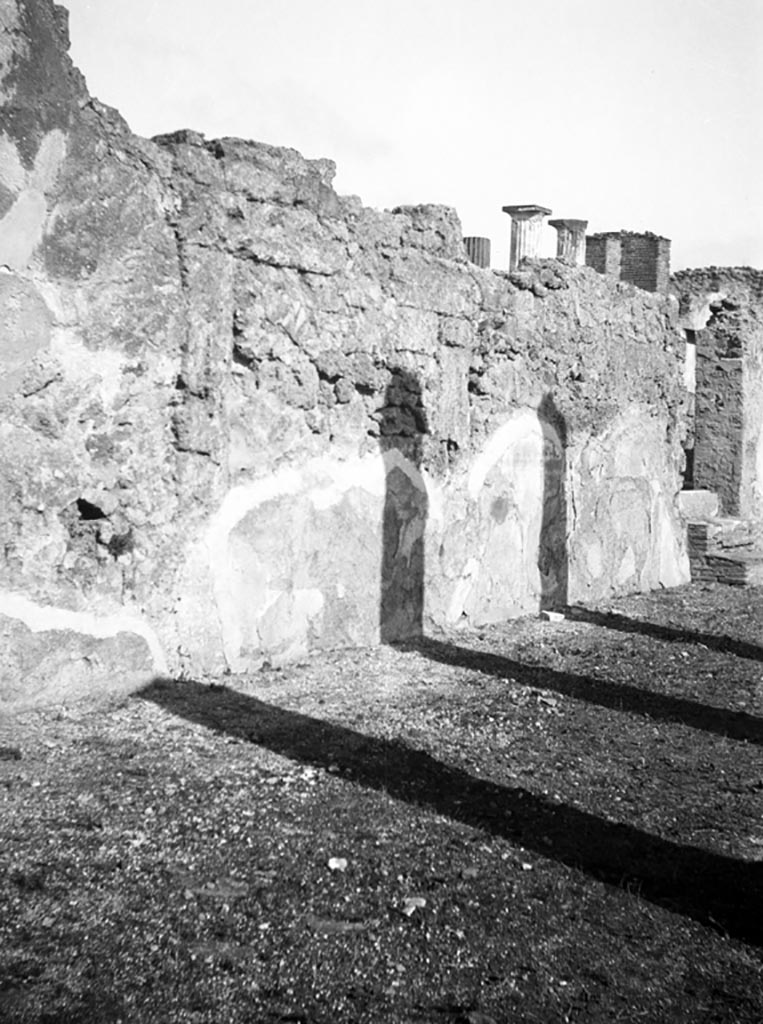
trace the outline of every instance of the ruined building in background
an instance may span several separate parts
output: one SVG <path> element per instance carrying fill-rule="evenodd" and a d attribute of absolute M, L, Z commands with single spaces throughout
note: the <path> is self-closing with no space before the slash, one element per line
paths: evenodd
<path fill-rule="evenodd" d="M 687 338 L 687 388 L 690 395 L 686 442 L 686 481 L 681 503 L 689 519 L 693 577 L 763 584 L 763 271 L 746 268 L 712 268 L 682 271 L 674 275 L 671 285 L 679 301 L 679 323 Z"/>
<path fill-rule="evenodd" d="M 641 233 L 624 231 L 591 234 L 586 239 L 586 263 L 600 273 L 609 275 L 648 291 L 667 294 L 670 283 L 670 240 L 649 232 Z"/>
<path fill-rule="evenodd" d="M 93 99 L 67 57 L 66 15 L 49 0 L 0 0 L 0 532 L 0 699 L 13 705 L 135 687 L 158 674 L 240 672 L 325 647 L 394 641 L 433 626 L 472 626 L 575 601 L 677 584 L 689 579 L 684 525 L 677 511 L 685 436 L 684 339 L 676 324 L 676 301 L 565 260 L 527 261 L 514 272 L 492 271 L 469 262 L 453 210 L 421 205 L 380 213 L 332 190 L 333 163 L 236 138 L 210 141 L 188 130 L 149 141 L 134 136 L 117 113 Z"/>

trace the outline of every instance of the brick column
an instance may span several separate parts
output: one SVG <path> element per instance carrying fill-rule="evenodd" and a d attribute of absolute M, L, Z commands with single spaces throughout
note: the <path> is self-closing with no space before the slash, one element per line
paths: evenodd
<path fill-rule="evenodd" d="M 549 221 L 549 225 L 557 229 L 557 258 L 562 258 L 575 265 L 585 265 L 586 243 L 585 232 L 588 224 L 588 220 L 570 219 L 558 219 Z"/>
<path fill-rule="evenodd" d="M 536 205 L 522 205 L 518 206 L 505 206 L 501 209 L 512 217 L 511 229 L 510 270 L 515 270 L 523 258 L 534 259 L 538 258 L 540 244 L 541 230 L 544 218 L 551 215 L 552 210 Z"/>
<path fill-rule="evenodd" d="M 622 232 L 622 254 L 621 279 L 636 285 L 644 290 L 666 294 L 668 290 L 670 269 L 670 240 L 650 232 L 639 233 L 629 232 Z"/>
<path fill-rule="evenodd" d="M 463 241 L 467 257 L 474 264 L 482 268 L 489 268 L 491 256 L 491 243 L 489 238 L 474 236 L 463 237 Z"/>
<path fill-rule="evenodd" d="M 597 233 L 586 237 L 586 264 L 602 274 L 611 275 L 619 279 L 621 274 L 622 244 L 620 232 Z"/>

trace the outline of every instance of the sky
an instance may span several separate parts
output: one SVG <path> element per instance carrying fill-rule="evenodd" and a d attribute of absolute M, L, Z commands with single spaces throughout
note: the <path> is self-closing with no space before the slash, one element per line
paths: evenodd
<path fill-rule="evenodd" d="M 231 135 L 294 148 L 309 158 L 328 157 L 337 163 L 336 189 L 381 210 L 403 204 L 442 203 L 458 210 L 464 234 L 490 237 L 494 268 L 507 268 L 510 221 L 500 207 L 530 203 L 552 208 L 554 217 L 589 220 L 588 231 L 651 231 L 672 239 L 672 267 L 763 264 L 763 0 L 177 0 L 61 0 L 70 11 L 71 54 L 94 96 L 121 111 L 133 130 L 144 137 L 188 127 L 214 138 Z M 555 254 L 556 232 L 544 229 L 544 255 Z"/>

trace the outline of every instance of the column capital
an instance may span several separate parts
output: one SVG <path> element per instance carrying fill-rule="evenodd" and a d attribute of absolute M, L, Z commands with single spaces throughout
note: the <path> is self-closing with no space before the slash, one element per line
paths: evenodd
<path fill-rule="evenodd" d="M 539 250 L 544 218 L 552 213 L 551 209 L 530 203 L 525 205 L 503 206 L 502 211 L 511 215 L 511 232 L 509 269 L 513 271 L 518 267 L 522 259 L 537 259 Z"/>
<path fill-rule="evenodd" d="M 510 215 L 513 219 L 522 220 L 537 217 L 543 217 L 552 215 L 552 210 L 535 204 L 523 204 L 525 205 L 503 206 L 502 211 Z"/>
<path fill-rule="evenodd" d="M 566 260 L 575 265 L 585 265 L 586 240 L 585 231 L 589 221 L 580 219 L 562 218 L 548 221 L 549 225 L 557 230 L 557 258 Z"/>
<path fill-rule="evenodd" d="M 550 227 L 566 229 L 573 232 L 585 231 L 588 225 L 588 220 L 577 219 L 562 218 L 548 221 Z"/>

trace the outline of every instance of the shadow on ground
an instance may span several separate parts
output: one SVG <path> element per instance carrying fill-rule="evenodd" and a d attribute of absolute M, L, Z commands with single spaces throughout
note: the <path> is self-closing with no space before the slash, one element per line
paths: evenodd
<path fill-rule="evenodd" d="M 179 716 L 223 734 L 234 735 L 306 765 L 338 769 L 344 779 L 501 837 L 613 885 L 621 886 L 658 905 L 724 931 L 743 941 L 763 945 L 763 866 L 662 839 L 624 823 L 618 823 L 516 787 L 509 787 L 470 775 L 400 741 L 368 736 L 338 724 L 282 708 L 222 686 L 159 679 L 137 695 Z M 482 654 L 426 639 L 415 645 L 431 658 L 529 681 L 527 673 L 543 673 L 534 683 L 573 696 L 629 710 L 637 704 L 638 691 L 548 670 L 528 669 L 504 658 Z M 642 694 L 651 714 L 655 696 L 669 719 L 686 721 L 701 712 L 688 701 Z"/>
<path fill-rule="evenodd" d="M 731 739 L 763 745 L 763 720 L 747 713 L 710 706 L 689 699 L 642 689 L 623 683 L 558 671 L 541 665 L 530 665 L 502 656 L 476 650 L 469 650 L 426 637 L 415 644 L 405 645 L 420 650 L 428 658 L 445 664 L 458 665 L 502 678 L 510 678 L 521 684 L 544 689 L 598 706 L 699 729 Z"/>
<path fill-rule="evenodd" d="M 604 612 L 577 606 L 573 606 L 567 609 L 567 615 L 571 620 L 585 622 L 616 631 L 647 636 L 676 643 L 698 645 L 723 653 L 728 653 L 747 659 L 763 661 L 763 647 L 733 638 L 653 623 L 643 620 L 635 619 L 613 612 Z"/>

